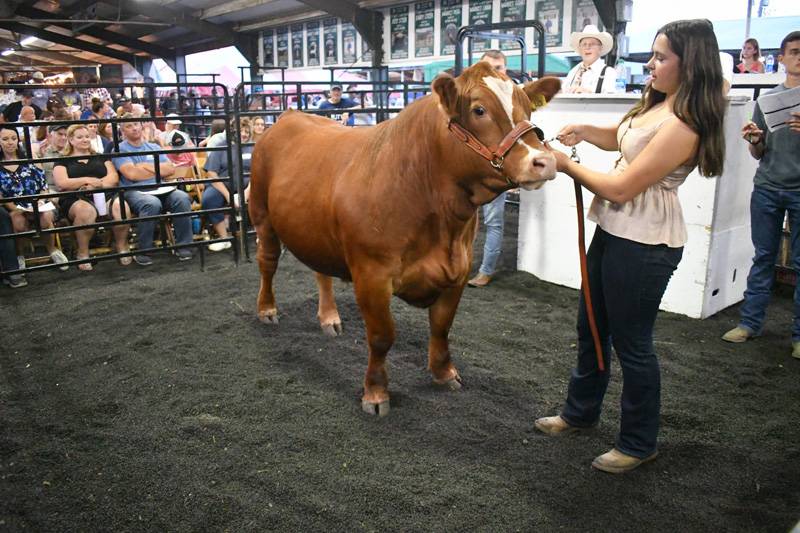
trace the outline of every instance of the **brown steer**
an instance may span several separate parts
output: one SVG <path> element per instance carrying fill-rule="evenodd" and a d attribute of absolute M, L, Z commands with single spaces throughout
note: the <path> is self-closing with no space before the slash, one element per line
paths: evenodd
<path fill-rule="evenodd" d="M 460 388 L 460 376 L 452 362 L 447 339 L 471 265 L 473 240 L 477 223 L 477 208 L 513 186 L 533 190 L 555 176 L 554 157 L 545 151 L 529 119 L 532 107 L 550 100 L 560 87 L 557 79 L 548 78 L 520 87 L 482 61 L 464 71 L 460 77 L 440 76 L 432 84 L 433 94 L 417 100 L 395 118 L 370 128 L 348 128 L 326 118 L 288 110 L 258 143 L 253 153 L 249 213 L 259 239 L 257 255 L 262 278 L 257 304 L 259 320 L 276 324 L 278 314 L 272 285 L 283 243 L 298 259 L 315 271 L 320 291 L 318 317 L 326 334 L 341 334 L 341 322 L 333 295 L 331 276 L 351 281 L 366 327 L 369 356 L 361 407 L 368 413 L 386 415 L 390 408 L 385 358 L 396 337 L 389 299 L 394 295 L 415 306 L 430 309 L 429 368 L 436 383 Z"/>

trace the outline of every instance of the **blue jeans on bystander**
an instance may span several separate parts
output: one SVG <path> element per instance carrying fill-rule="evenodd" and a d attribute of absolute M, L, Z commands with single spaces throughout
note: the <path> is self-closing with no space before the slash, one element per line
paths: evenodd
<path fill-rule="evenodd" d="M 757 335 L 762 332 L 774 278 L 775 267 L 781 241 L 784 219 L 787 213 L 791 230 L 791 266 L 795 272 L 800 272 L 800 191 L 781 191 L 755 186 L 751 198 L 750 208 L 751 220 L 751 236 L 754 247 L 753 262 L 747 280 L 747 286 L 744 296 L 744 302 L 740 309 L 740 325 Z M 794 318 L 792 328 L 792 341 L 800 341 L 800 282 L 795 286 L 794 299 Z"/>
<path fill-rule="evenodd" d="M 483 222 L 486 228 L 486 238 L 483 251 L 482 262 L 478 272 L 491 276 L 495 273 L 497 262 L 501 253 L 504 227 L 504 213 L 506 196 L 506 192 L 502 192 L 499 196 L 489 203 L 482 206 L 483 212 Z"/>

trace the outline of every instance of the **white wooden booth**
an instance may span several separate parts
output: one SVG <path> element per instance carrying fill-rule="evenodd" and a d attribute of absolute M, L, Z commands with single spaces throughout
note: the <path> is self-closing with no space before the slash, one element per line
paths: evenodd
<path fill-rule="evenodd" d="M 723 176 L 707 179 L 694 170 L 678 191 L 688 231 L 688 239 L 681 263 L 672 277 L 660 309 L 704 319 L 742 299 L 753 252 L 750 236 L 749 201 L 757 162 L 749 155 L 746 143 L 740 136 L 739 130 L 751 116 L 754 103 L 747 96 L 730 96 L 725 122 L 726 154 Z M 580 287 L 576 204 L 572 180 L 560 173 L 557 178 L 536 191 L 521 191 L 518 242 L 518 269 L 531 273 L 543 280 L 574 288 Z M 636 103 L 638 95 L 559 95 L 547 106 L 533 115 L 532 119 L 549 137 L 555 135 L 560 128 L 569 123 L 614 124 Z M 583 164 L 597 170 L 610 171 L 619 152 L 606 152 L 582 142 L 577 148 Z M 586 220 L 587 248 L 594 231 L 594 224 Z M 584 189 L 584 205 L 587 212 L 593 197 L 592 193 Z M 555 147 L 568 151 L 556 142 Z"/>

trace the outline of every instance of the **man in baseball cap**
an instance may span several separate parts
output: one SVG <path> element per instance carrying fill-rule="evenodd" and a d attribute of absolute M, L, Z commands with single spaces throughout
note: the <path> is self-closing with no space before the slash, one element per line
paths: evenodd
<path fill-rule="evenodd" d="M 344 109 L 353 108 L 359 105 L 356 101 L 342 96 L 342 83 L 334 82 L 331 86 L 330 95 L 326 101 L 322 102 L 319 106 L 319 110 Z M 329 118 L 340 122 L 345 125 L 350 126 L 354 125 L 354 114 L 346 113 L 330 113 Z"/>
<path fill-rule="evenodd" d="M 611 67 L 606 65 L 602 59 L 613 47 L 613 37 L 607 32 L 602 32 L 594 25 L 587 25 L 582 32 L 573 32 L 570 37 L 570 44 L 574 51 L 580 55 L 582 60 L 569 72 L 562 86 L 565 93 L 615 93 L 616 71 Z"/>

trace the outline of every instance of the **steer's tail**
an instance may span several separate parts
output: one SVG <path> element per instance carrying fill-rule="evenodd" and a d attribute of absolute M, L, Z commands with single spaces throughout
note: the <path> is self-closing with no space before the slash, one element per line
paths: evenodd
<path fill-rule="evenodd" d="M 250 184 L 250 192 L 248 212 L 252 225 L 257 226 L 264 222 L 268 214 L 268 193 L 270 178 L 270 157 L 268 151 L 266 140 L 266 135 L 255 146 L 252 154 Z"/>

